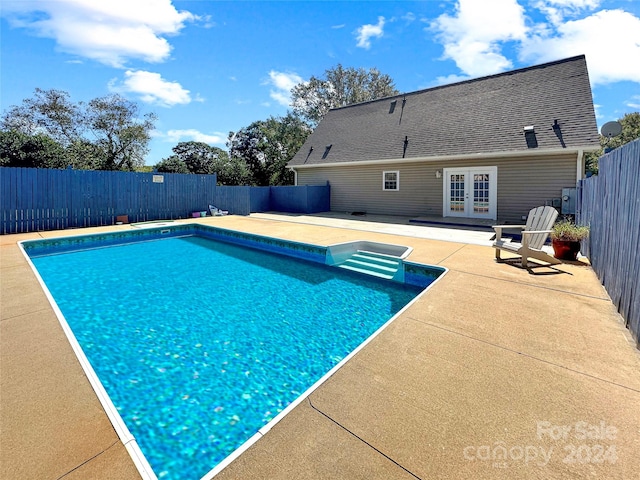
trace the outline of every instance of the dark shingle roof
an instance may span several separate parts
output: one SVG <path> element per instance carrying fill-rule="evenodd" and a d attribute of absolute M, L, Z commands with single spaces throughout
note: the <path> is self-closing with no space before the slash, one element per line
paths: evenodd
<path fill-rule="evenodd" d="M 495 75 L 330 110 L 288 166 L 331 164 L 347 162 L 396 159 L 407 158 L 475 154 L 481 153 L 585 147 L 598 147 L 598 135 L 585 57 L 579 56 Z M 535 139 L 523 133 L 523 126 L 535 126 Z M 390 109 L 392 101 L 396 101 L 395 109 Z M 556 119 L 560 129 L 553 128 Z M 328 144 L 332 149 L 324 155 Z"/>

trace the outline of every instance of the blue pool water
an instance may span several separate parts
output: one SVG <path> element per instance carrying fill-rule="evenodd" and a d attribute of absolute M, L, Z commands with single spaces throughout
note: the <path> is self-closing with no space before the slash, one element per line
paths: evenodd
<path fill-rule="evenodd" d="M 32 260 L 105 388 L 159 478 L 198 479 L 236 449 L 421 292 L 421 288 L 376 279 L 305 261 L 196 236 L 187 236 L 36 257 Z"/>

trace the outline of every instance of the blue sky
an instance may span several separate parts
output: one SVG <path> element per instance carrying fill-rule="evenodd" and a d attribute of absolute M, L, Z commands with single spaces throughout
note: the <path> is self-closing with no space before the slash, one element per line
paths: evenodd
<path fill-rule="evenodd" d="M 243 128 L 254 121 L 287 113 L 290 88 L 340 63 L 346 67 L 375 67 L 394 78 L 397 90 L 407 92 L 476 77 L 483 76 L 581 54 L 586 54 L 599 125 L 640 109 L 640 0 L 452 0 L 409 2 L 274 1 L 66 0 L 43 1 L 1 0 L 1 58 L 0 71 L 2 111 L 32 96 L 35 88 L 66 90 L 74 101 L 83 101 L 116 92 L 139 103 L 143 111 L 159 115 L 146 164 L 152 165 L 171 154 L 171 148 L 179 141 L 199 140 L 223 148 L 229 131 Z"/>

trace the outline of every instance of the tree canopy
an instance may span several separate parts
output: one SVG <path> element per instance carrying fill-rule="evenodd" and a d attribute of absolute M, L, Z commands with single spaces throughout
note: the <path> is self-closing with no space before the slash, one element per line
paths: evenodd
<path fill-rule="evenodd" d="M 23 100 L 21 105 L 11 107 L 1 116 L 0 125 L 1 132 L 13 132 L 31 137 L 44 135 L 59 145 L 66 153 L 68 163 L 77 168 L 85 168 L 109 170 L 132 170 L 143 165 L 148 146 L 156 117 L 153 113 L 141 114 L 138 105 L 117 94 L 96 98 L 86 103 L 82 102 L 74 103 L 67 92 L 53 89 L 49 90 L 36 89 L 33 97 Z"/>
<path fill-rule="evenodd" d="M 67 162 L 64 148 L 57 142 L 47 135 L 41 134 L 30 135 L 14 130 L 2 130 L 0 133 L 0 166 L 13 167 L 56 168 L 66 168 Z"/>
<path fill-rule="evenodd" d="M 159 172 L 176 173 L 211 174 L 216 173 L 218 183 L 224 185 L 244 185 L 250 176 L 247 166 L 239 159 L 231 159 L 226 151 L 202 142 L 189 141 L 179 143 L 171 150 L 175 153 L 157 164 L 156 168 Z"/>
<path fill-rule="evenodd" d="M 286 168 L 287 164 L 302 146 L 311 131 L 310 126 L 295 114 L 289 113 L 283 117 L 271 117 L 267 120 L 254 122 L 247 127 L 243 128 L 236 132 L 230 132 L 227 144 L 231 158 L 242 159 L 251 172 L 250 183 L 260 186 L 273 185 L 287 185 L 293 183 L 293 173 Z"/>
<path fill-rule="evenodd" d="M 4 130 L 14 130 L 27 135 L 34 135 L 39 133 L 46 134 L 57 142 L 66 147 L 82 136 L 84 119 L 80 108 L 70 100 L 70 96 L 67 92 L 53 89 L 47 91 L 36 87 L 33 98 L 24 99 L 21 105 L 11 107 L 4 113 L 0 122 L 0 127 Z"/>
<path fill-rule="evenodd" d="M 138 105 L 118 95 L 111 95 L 90 100 L 85 111 L 86 124 L 95 139 L 93 143 L 99 147 L 103 157 L 103 170 L 131 170 L 144 165 L 150 139 L 150 133 L 154 128 L 156 116 L 150 113 L 141 116 Z"/>
<path fill-rule="evenodd" d="M 155 170 L 161 173 L 174 173 L 187 174 L 191 173 L 188 168 L 184 161 L 176 155 L 171 155 L 171 156 L 162 160 L 154 166 Z"/>
<path fill-rule="evenodd" d="M 344 67 L 339 64 L 334 67 L 326 70 L 323 78 L 312 76 L 308 82 L 296 85 L 291 91 L 294 112 L 301 117 L 314 125 L 320 121 L 329 109 L 355 103 L 373 100 L 399 94 L 390 75 L 382 74 L 377 68 L 371 68 L 367 71 L 363 68 Z"/>
<path fill-rule="evenodd" d="M 594 174 L 598 174 L 598 159 L 602 156 L 606 149 L 614 149 L 639 138 L 640 138 L 640 112 L 626 113 L 622 118 L 618 120 L 622 127 L 622 133 L 616 137 L 608 138 L 600 135 L 600 149 L 595 152 L 591 152 L 585 155 L 586 171 Z"/>
<path fill-rule="evenodd" d="M 211 146 L 203 142 L 190 141 L 178 143 L 172 150 L 175 154 L 168 158 L 182 161 L 188 172 L 196 174 L 210 174 L 215 173 L 219 161 L 225 161 L 228 157 L 228 153 L 219 148 Z"/>

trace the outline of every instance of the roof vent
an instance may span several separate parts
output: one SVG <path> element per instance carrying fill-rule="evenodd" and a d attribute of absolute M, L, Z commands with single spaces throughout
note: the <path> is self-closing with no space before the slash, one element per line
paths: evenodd
<path fill-rule="evenodd" d="M 526 143 L 528 148 L 537 148 L 538 144 L 534 126 L 532 125 L 522 127 L 525 138 Z"/>
<path fill-rule="evenodd" d="M 389 110 L 389 112 L 387 113 L 392 114 L 394 112 L 397 102 L 397 100 L 395 100 L 391 102 Z"/>
<path fill-rule="evenodd" d="M 314 149 L 313 146 L 310 146 L 307 156 L 304 163 L 306 163 Z"/>
<path fill-rule="evenodd" d="M 406 102 L 406 95 L 403 99 L 402 103 L 402 107 L 399 120 L 399 126 L 402 122 L 402 119 Z"/>
<path fill-rule="evenodd" d="M 566 145 L 564 141 L 561 126 L 558 121 L 559 120 L 555 119 L 552 128 L 560 143 L 563 148 L 566 148 Z"/>
<path fill-rule="evenodd" d="M 322 159 L 326 159 L 332 147 L 332 144 L 330 144 L 326 146 L 324 153 L 322 157 Z"/>

